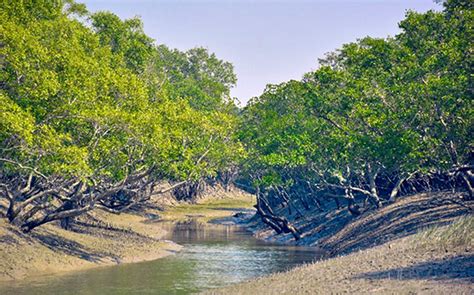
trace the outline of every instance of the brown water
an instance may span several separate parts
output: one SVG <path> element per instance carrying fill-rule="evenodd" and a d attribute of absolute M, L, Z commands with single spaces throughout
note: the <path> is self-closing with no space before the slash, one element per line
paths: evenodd
<path fill-rule="evenodd" d="M 0 286 L 0 294 L 158 294 L 187 294 L 194 293 L 207 289 L 225 286 L 272 273 L 286 270 L 317 259 L 319 253 L 313 248 L 284 246 L 260 241 L 254 238 L 246 231 L 240 227 L 209 224 L 204 224 L 192 220 L 185 222 L 161 222 L 156 224 L 170 232 L 166 238 L 184 246 L 183 250 L 175 255 L 149 262 L 120 265 L 70 273 L 63 275 L 49 276 L 10 283 L 6 286 Z"/>

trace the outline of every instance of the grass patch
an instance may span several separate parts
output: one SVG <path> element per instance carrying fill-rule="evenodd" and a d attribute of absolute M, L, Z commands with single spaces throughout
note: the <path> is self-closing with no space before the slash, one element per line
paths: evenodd
<path fill-rule="evenodd" d="M 434 227 L 429 228 L 413 236 L 413 238 L 417 245 L 430 246 L 440 247 L 446 250 L 461 247 L 468 249 L 472 249 L 474 244 L 474 216 L 470 215 L 469 216 L 465 216 L 458 219 L 452 223 L 446 226 Z"/>
<path fill-rule="evenodd" d="M 166 220 L 180 220 L 189 218 L 190 216 L 194 216 L 198 217 L 204 221 L 207 221 L 211 219 L 228 216 L 232 214 L 232 209 L 245 208 L 252 208 L 256 201 L 254 196 L 247 195 L 249 196 L 241 196 L 229 198 L 217 199 L 208 199 L 201 201 L 196 204 L 186 203 L 180 204 L 176 206 L 168 207 L 161 215 L 162 218 Z"/>

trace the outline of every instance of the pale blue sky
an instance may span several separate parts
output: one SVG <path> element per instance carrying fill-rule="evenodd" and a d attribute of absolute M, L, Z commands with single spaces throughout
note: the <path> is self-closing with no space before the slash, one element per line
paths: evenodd
<path fill-rule="evenodd" d="M 159 44 L 163 43 L 173 48 L 184 50 L 198 46 L 206 47 L 220 58 L 233 63 L 238 79 L 237 87 L 232 90 L 232 95 L 237 97 L 244 105 L 251 97 L 260 95 L 267 83 L 278 83 L 294 79 L 300 79 L 304 73 L 313 70 L 317 67 L 317 59 L 323 57 L 325 53 L 337 49 L 343 44 L 365 36 L 380 37 L 393 36 L 399 32 L 397 23 L 403 19 L 407 9 L 423 12 L 432 9 L 440 10 L 442 8 L 431 0 L 299 0 L 259 0 L 223 0 L 217 1 L 189 0 L 77 0 L 86 4 L 90 11 L 109 10 L 124 18 L 139 16 L 143 19 L 145 31 Z"/>

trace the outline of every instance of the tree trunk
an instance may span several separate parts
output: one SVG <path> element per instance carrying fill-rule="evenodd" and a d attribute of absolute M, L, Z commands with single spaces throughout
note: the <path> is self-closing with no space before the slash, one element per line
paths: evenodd
<path fill-rule="evenodd" d="M 469 199 L 473 199 L 474 197 L 474 189 L 471 183 L 471 180 L 472 176 L 470 175 L 470 171 L 464 171 L 460 173 L 463 179 L 467 190 L 469 194 Z"/>
<path fill-rule="evenodd" d="M 314 202 L 320 211 L 322 212 L 324 211 L 324 207 L 317 197 L 313 197 Z"/>
<path fill-rule="evenodd" d="M 370 163 L 367 163 L 367 176 L 369 181 L 370 189 L 370 199 L 372 203 L 377 207 L 375 208 L 379 208 L 383 205 L 382 204 L 378 195 L 375 181 L 378 172 L 374 172 L 373 173 L 372 168 Z"/>
<path fill-rule="evenodd" d="M 66 216 L 68 217 L 62 218 L 60 221 L 60 227 L 66 230 L 70 230 L 71 226 L 74 217 Z M 70 210 L 74 208 L 74 205 L 72 201 L 69 200 L 64 204 L 63 209 L 66 210 Z"/>
<path fill-rule="evenodd" d="M 13 222 L 17 216 L 18 212 L 16 212 L 15 207 L 15 202 L 13 198 L 12 197 L 9 201 L 7 212 L 6 214 L 8 219 L 10 223 L 14 223 Z"/>
<path fill-rule="evenodd" d="M 255 207 L 257 209 L 257 213 L 261 216 L 262 221 L 273 229 L 274 229 L 277 234 L 284 233 L 291 233 L 295 239 L 295 240 L 299 240 L 301 237 L 299 230 L 295 227 L 285 218 L 274 215 L 273 211 L 264 198 L 258 187 L 257 187 L 257 203 Z M 268 213 L 264 212 L 267 211 Z"/>
<path fill-rule="evenodd" d="M 391 191 L 389 201 L 390 202 L 392 203 L 395 202 L 400 190 L 402 183 L 407 179 L 403 177 L 400 177 L 395 185 Z"/>
<path fill-rule="evenodd" d="M 50 206 L 49 202 L 44 204 L 42 204 L 34 206 L 30 209 L 24 213 L 18 216 L 15 220 L 15 224 L 20 225 L 26 222 L 30 219 L 37 213 L 42 210 Z"/>
<path fill-rule="evenodd" d="M 87 206 L 75 209 L 56 212 L 44 215 L 45 216 L 30 221 L 25 223 L 21 227 L 24 232 L 28 232 L 41 225 L 57 220 L 65 219 L 65 218 L 78 216 L 84 213 L 93 209 L 93 205 L 89 205 Z"/>
<path fill-rule="evenodd" d="M 300 199 L 301 202 L 306 211 L 309 211 L 311 209 L 309 203 L 306 199 L 306 198 L 302 196 Z"/>
<path fill-rule="evenodd" d="M 403 175 L 400 176 L 397 182 L 391 191 L 389 201 L 390 202 L 392 203 L 395 202 L 397 197 L 400 193 L 401 188 L 403 183 L 411 178 L 418 172 L 416 171 L 407 176 L 407 174 Z"/>
<path fill-rule="evenodd" d="M 360 209 L 360 207 L 356 204 L 355 203 L 355 199 L 352 193 L 351 189 L 346 189 L 346 191 L 345 192 L 348 203 L 348 207 L 347 208 L 350 213 L 354 216 L 358 216 L 361 214 Z"/>

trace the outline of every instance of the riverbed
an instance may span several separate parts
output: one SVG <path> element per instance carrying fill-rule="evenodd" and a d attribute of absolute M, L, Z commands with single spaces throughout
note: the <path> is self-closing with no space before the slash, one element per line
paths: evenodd
<path fill-rule="evenodd" d="M 37 277 L 19 281 L 14 281 L 0 287 L 0 294 L 189 294 L 212 288 L 217 288 L 244 281 L 268 274 L 287 270 L 299 265 L 317 260 L 321 255 L 315 248 L 309 247 L 289 246 L 274 244 L 256 239 L 244 228 L 233 225 L 226 225 L 203 223 L 193 218 L 185 221 L 175 222 L 156 222 L 156 226 L 168 231 L 164 238 L 184 246 L 182 250 L 174 255 L 153 261 L 105 267 L 59 275 Z"/>

